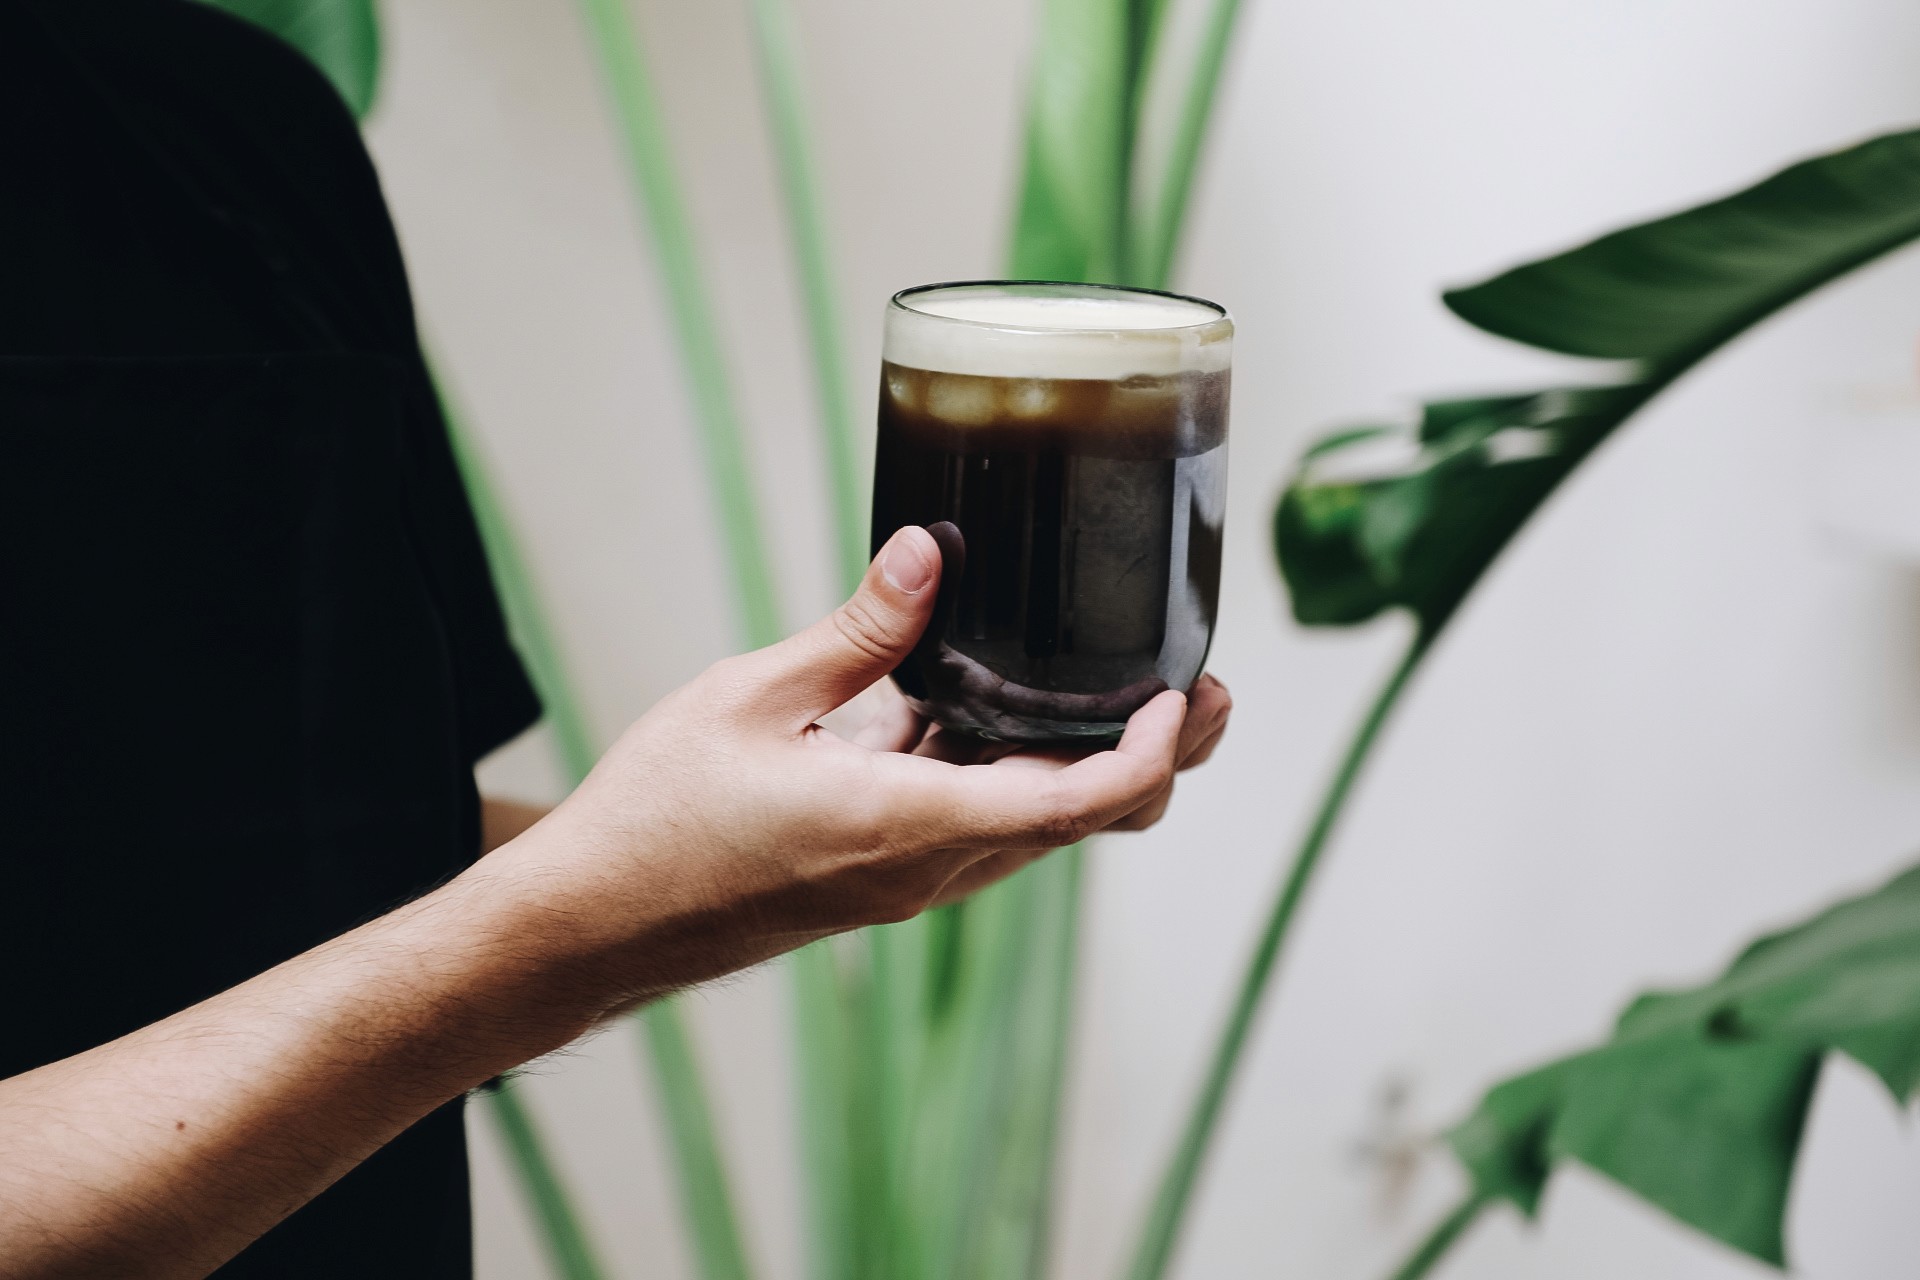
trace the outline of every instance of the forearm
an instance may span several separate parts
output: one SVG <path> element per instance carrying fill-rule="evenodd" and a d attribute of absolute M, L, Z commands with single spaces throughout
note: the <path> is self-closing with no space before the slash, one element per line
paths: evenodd
<path fill-rule="evenodd" d="M 584 1031 L 615 995 L 595 988 L 589 966 L 559 943 L 562 933 L 531 921 L 512 886 L 484 870 L 166 1020 L 73 1058 L 0 1082 L 0 1255 L 7 1277 L 201 1276 L 225 1260 L 433 1108 L 500 1072 L 561 1045 Z"/>
<path fill-rule="evenodd" d="M 523 835 L 551 811 L 551 807 L 484 795 L 481 810 L 482 852 L 490 852 Z"/>

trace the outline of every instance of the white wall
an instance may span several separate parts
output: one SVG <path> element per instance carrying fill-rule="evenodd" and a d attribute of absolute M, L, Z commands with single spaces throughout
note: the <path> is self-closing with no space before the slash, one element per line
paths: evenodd
<path fill-rule="evenodd" d="M 1702 977 L 1744 937 L 1881 876 L 1920 850 L 1920 574 L 1854 531 L 1908 516 L 1897 480 L 1866 519 L 1835 469 L 1873 476 L 1920 428 L 1912 367 L 1920 260 L 1907 254 L 1822 295 L 1720 356 L 1637 421 L 1559 496 L 1471 602 L 1415 687 L 1330 854 L 1263 1021 L 1182 1257 L 1181 1276 L 1375 1276 L 1458 1190 L 1444 1156 L 1385 1162 L 1358 1154 L 1370 1139 L 1405 1144 L 1459 1115 L 1488 1080 L 1595 1035 L 1637 985 Z M 1436 290 L 1602 229 L 1737 186 L 1791 158 L 1920 119 L 1920 12 L 1896 0 L 1456 0 L 1250 3 L 1180 284 L 1230 304 L 1241 326 L 1226 594 L 1215 664 L 1239 699 L 1234 734 L 1157 832 L 1106 842 L 1097 855 L 1072 1093 L 1059 1275 L 1111 1277 L 1256 921 L 1337 743 L 1400 641 L 1397 626 L 1308 634 L 1289 623 L 1264 536 L 1271 501 L 1301 443 L 1335 422 L 1404 408 L 1424 392 L 1527 384 L 1554 366 L 1451 321 Z M 730 646 L 731 622 L 667 326 L 572 7 L 563 0 L 387 0 L 392 75 L 373 137 L 433 343 L 443 352 L 527 537 L 605 734 Z M 1028 0 L 801 0 L 807 68 L 863 391 L 885 294 L 920 280 L 993 273 L 1005 224 Z M 831 597 L 805 367 L 739 3 L 646 0 L 635 9 L 651 39 L 757 449 L 795 622 Z M 1797 1269 L 1818 1280 L 1910 1275 L 1920 1238 L 1920 1145 L 1865 1073 L 1840 1065 L 1824 1078 L 1791 1218 Z M 622 1030 L 547 1064 L 532 1088 L 621 1277 L 689 1276 L 638 1055 Z M 799 1274 L 782 983 L 775 970 L 694 999 L 767 1276 Z M 1556 1181 L 1538 1231 L 1500 1214 L 1475 1232 L 1444 1273 L 1452 1277 L 1739 1277 L 1762 1271 L 1576 1172 Z M 486 1133 L 476 1153 L 483 1278 L 541 1277 L 536 1247 Z M 539 742 L 489 766 L 498 786 L 551 790 Z"/>

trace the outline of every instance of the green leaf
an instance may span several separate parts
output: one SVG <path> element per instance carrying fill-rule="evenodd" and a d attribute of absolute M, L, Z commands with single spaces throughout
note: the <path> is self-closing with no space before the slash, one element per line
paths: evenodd
<path fill-rule="evenodd" d="M 1784 1265 L 1783 1220 L 1794 1163 L 1820 1056 L 1799 1046 L 1726 1041 L 1694 1028 L 1646 1041 L 1627 1041 L 1571 1064 L 1548 1139 L 1554 1158 L 1574 1157 L 1700 1230 L 1764 1261 Z"/>
<path fill-rule="evenodd" d="M 206 0 L 215 6 L 264 28 L 305 54 L 330 80 L 357 118 L 365 119 L 375 102 L 380 68 L 381 42 L 375 0 Z"/>
<path fill-rule="evenodd" d="M 582 1225 L 572 1197 L 549 1155 L 550 1145 L 517 1090 L 517 1084 L 511 1080 L 502 1080 L 482 1092 L 484 1110 L 493 1122 L 509 1155 L 509 1164 L 540 1226 L 540 1237 L 555 1275 L 565 1280 L 605 1280 L 608 1274 Z"/>
<path fill-rule="evenodd" d="M 1392 607 L 1410 610 L 1428 637 L 1442 627 L 1502 549 L 1572 470 L 1623 422 L 1701 358 L 1770 313 L 1866 261 L 1920 235 L 1920 132 L 1903 132 L 1801 163 L 1731 197 L 1619 232 L 1445 297 L 1457 314 L 1491 332 L 1557 351 L 1640 362 L 1630 376 L 1612 384 L 1429 403 L 1417 428 L 1346 431 L 1309 451 L 1275 511 L 1273 538 L 1297 619 L 1308 626 L 1361 623 Z"/>
<path fill-rule="evenodd" d="M 1802 925 L 1759 940 L 1740 955 L 1718 981 L 1690 991 L 1650 993 L 1634 1003 L 1620 1019 L 1619 1035 L 1653 1036 L 1674 1027 L 1710 1023 L 1727 1032 L 1844 1051 L 1877 1074 L 1897 1099 L 1908 1098 L 1920 1082 L 1920 867 L 1906 872 L 1875 893 L 1839 904 Z"/>
<path fill-rule="evenodd" d="M 1009 260 L 1012 278 L 1112 282 L 1120 279 L 1134 88 L 1129 76 L 1130 8 L 1113 0 L 1041 0 L 1039 29 L 1031 80 L 1022 177 Z"/>
<path fill-rule="evenodd" d="M 1169 288 L 1197 171 L 1218 95 L 1219 85 L 1240 8 L 1239 0 L 1210 0 L 1197 46 L 1178 90 L 1179 102 L 1170 149 L 1157 189 L 1143 191 L 1138 201 L 1140 211 L 1129 220 L 1127 258 L 1130 281 L 1159 289 Z M 1153 14 L 1154 26 L 1159 26 L 1162 14 Z M 1149 39 L 1150 52 L 1157 46 Z"/>
<path fill-rule="evenodd" d="M 1383 427 L 1344 431 L 1308 453 L 1274 513 L 1274 539 L 1296 619 L 1309 626 L 1361 623 L 1394 606 L 1410 610 L 1428 636 L 1440 629 L 1508 541 L 1587 454 L 1651 393 L 1646 383 L 1609 387 L 1565 388 L 1528 395 L 1430 404 L 1418 432 Z"/>
<path fill-rule="evenodd" d="M 1544 349 L 1584 356 L 1663 363 L 1693 359 L 1820 285 L 1920 235 L 1920 130 L 1879 137 L 1850 149 L 1804 161 L 1730 197 L 1604 236 L 1569 252 L 1512 270 L 1478 286 L 1449 292 L 1444 300 L 1458 315 L 1482 329 Z"/>
<path fill-rule="evenodd" d="M 658 1094 L 667 1123 L 682 1184 L 683 1206 L 704 1280 L 748 1280 L 751 1274 L 738 1217 L 734 1209 L 717 1132 L 690 1032 L 674 1003 L 662 1001 L 641 1010 L 639 1020 L 658 1084 Z"/>
<path fill-rule="evenodd" d="M 1647 993 L 1627 1006 L 1609 1043 L 1498 1085 L 1448 1138 L 1481 1196 L 1509 1199 L 1531 1214 L 1552 1165 L 1563 1158 L 1577 1159 L 1708 1234 L 1767 1262 L 1784 1263 L 1782 1224 L 1795 1161 L 1820 1060 L 1828 1050 L 1850 1054 L 1881 1076 L 1900 1102 L 1913 1095 L 1920 1064 L 1920 867 L 1879 888 L 1751 945 L 1717 979 L 1693 989 Z"/>
<path fill-rule="evenodd" d="M 1567 1064 L 1556 1064 L 1507 1081 L 1490 1091 L 1472 1116 L 1448 1133 L 1447 1140 L 1483 1197 L 1505 1199 L 1532 1218 L 1552 1167 L 1547 1138 L 1568 1070 Z"/>
<path fill-rule="evenodd" d="M 765 111 L 781 180 L 784 208 L 804 306 L 805 330 L 812 359 L 818 418 L 826 459 L 841 584 L 849 593 L 857 586 L 868 562 L 869 507 L 846 359 L 826 223 L 816 175 L 801 79 L 798 35 L 788 0 L 748 0 Z"/>
<path fill-rule="evenodd" d="M 597 59 L 663 288 L 706 465 L 709 490 L 717 508 L 743 637 L 750 648 L 765 647 L 784 635 L 775 578 L 749 464 L 752 455 L 740 416 L 710 294 L 702 276 L 694 226 L 672 157 L 670 142 L 639 32 L 624 0 L 578 0 L 577 5 Z"/>

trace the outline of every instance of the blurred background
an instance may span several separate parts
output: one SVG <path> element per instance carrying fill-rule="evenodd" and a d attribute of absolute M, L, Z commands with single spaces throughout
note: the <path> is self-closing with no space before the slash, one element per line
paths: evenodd
<path fill-rule="evenodd" d="M 1627 994 L 1650 983 L 1703 980 L 1752 934 L 1873 883 L 1920 851 L 1920 399 L 1920 258 L 1908 250 L 1823 292 L 1713 359 L 1608 445 L 1529 528 L 1449 630 L 1393 725 L 1310 899 L 1206 1175 L 1175 1275 L 1369 1277 L 1381 1271 L 1458 1195 L 1460 1173 L 1429 1141 L 1493 1080 L 1602 1034 Z M 1263 907 L 1339 741 L 1403 639 L 1402 622 L 1311 634 L 1291 624 L 1267 534 L 1272 502 L 1304 443 L 1340 421 L 1402 413 L 1423 393 L 1532 385 L 1556 362 L 1473 331 L 1442 310 L 1438 288 L 1748 183 L 1789 160 L 1920 121 L 1920 10 L 1896 0 L 1454 0 L 1264 1 L 1244 13 L 1176 287 L 1224 302 L 1239 322 L 1225 592 L 1212 665 L 1237 695 L 1234 732 L 1153 833 L 1101 840 L 1094 853 L 1068 1104 L 1056 1274 L 1114 1276 Z M 574 6 L 562 0 L 395 0 L 385 6 L 387 73 L 369 135 L 403 237 L 428 343 L 448 370 L 523 537 L 603 740 L 732 645 L 737 631 L 667 318 Z M 858 388 L 870 398 L 884 298 L 912 283 L 999 273 L 1034 13 L 1028 0 L 798 0 L 806 82 Z M 835 579 L 798 309 L 742 4 L 637 0 L 751 432 L 792 625 L 831 606 Z M 528 1090 L 617 1275 L 691 1276 L 643 1058 L 626 1025 L 537 1066 Z M 1833 1060 L 1822 1077 L 1788 1227 L 1797 1273 L 1825 1280 L 1911 1275 L 1920 1245 L 1920 1139 L 1864 1070 Z M 786 983 L 776 965 L 690 998 L 758 1261 L 778 1280 L 802 1273 Z M 1746 1277 L 1768 1272 L 1573 1167 L 1552 1182 L 1539 1231 L 1494 1212 L 1438 1273 L 1458 1277 Z M 547 1272 L 488 1128 L 475 1124 L 477 1228 L 483 1280 L 536 1280 Z M 538 731 L 485 766 L 492 790 L 550 800 L 560 785 Z"/>

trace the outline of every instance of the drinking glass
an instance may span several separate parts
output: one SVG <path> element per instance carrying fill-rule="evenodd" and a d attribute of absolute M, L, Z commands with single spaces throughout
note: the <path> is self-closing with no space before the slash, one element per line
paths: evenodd
<path fill-rule="evenodd" d="M 1232 322 L 1224 308 L 1205 300 L 1148 290 L 1047 282 L 987 281 L 926 285 L 893 296 L 885 320 L 872 529 L 874 549 L 908 523 L 926 526 L 940 545 L 943 569 L 932 622 L 894 679 L 916 708 L 945 727 L 992 739 L 1027 742 L 1117 738 L 1130 714 L 1163 689 L 1187 690 L 1203 669 L 1216 618 L 1224 515 Z"/>

